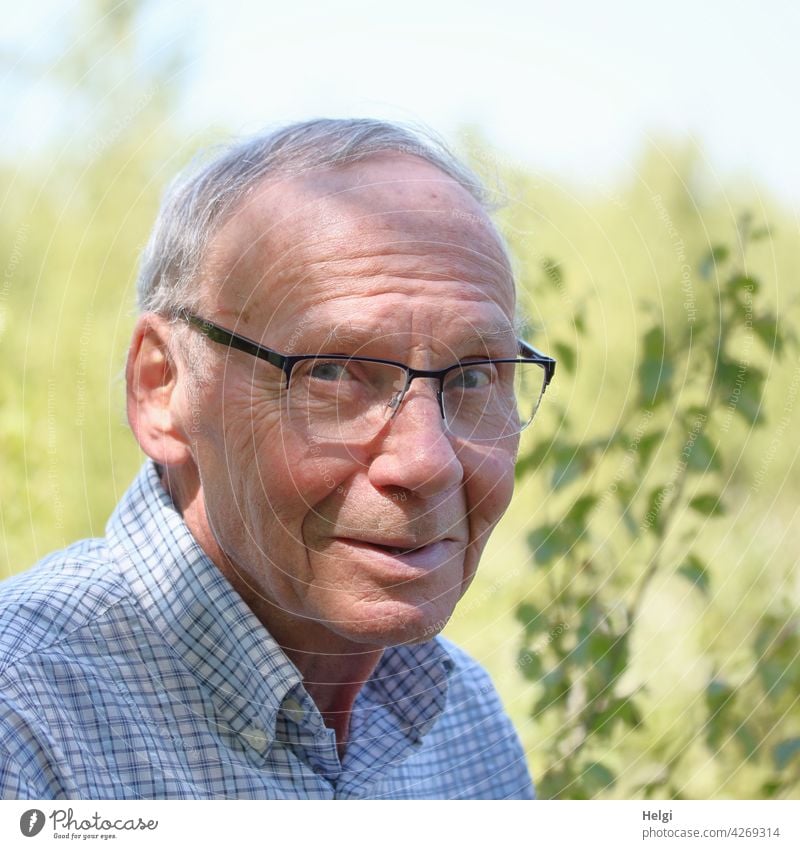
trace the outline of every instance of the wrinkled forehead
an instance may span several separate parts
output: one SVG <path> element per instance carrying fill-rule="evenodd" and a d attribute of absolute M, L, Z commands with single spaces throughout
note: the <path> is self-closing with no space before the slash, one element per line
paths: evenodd
<path fill-rule="evenodd" d="M 512 320 L 514 312 L 514 281 L 502 241 L 485 211 L 467 190 L 431 164 L 412 156 L 386 154 L 348 165 L 262 183 L 240 205 L 216 235 L 209 250 L 204 276 L 212 305 L 246 320 L 255 310 L 273 316 L 289 298 L 296 305 L 311 298 L 316 302 L 333 294 L 380 294 L 402 279 L 435 285 L 437 280 L 459 281 L 472 291 L 479 291 L 496 302 Z"/>

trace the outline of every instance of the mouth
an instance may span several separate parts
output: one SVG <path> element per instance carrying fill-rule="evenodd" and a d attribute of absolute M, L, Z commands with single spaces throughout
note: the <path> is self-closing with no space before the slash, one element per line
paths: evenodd
<path fill-rule="evenodd" d="M 402 541 L 387 541 L 365 540 L 350 538 L 338 538 L 338 541 L 353 549 L 367 553 L 376 554 L 383 558 L 390 559 L 395 562 L 426 571 L 441 565 L 454 556 L 457 548 L 456 541 L 448 538 L 435 540 L 425 543 Z"/>

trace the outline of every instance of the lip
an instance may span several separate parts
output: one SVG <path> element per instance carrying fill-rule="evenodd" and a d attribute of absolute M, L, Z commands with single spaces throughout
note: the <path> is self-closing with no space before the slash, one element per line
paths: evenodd
<path fill-rule="evenodd" d="M 458 553 L 459 547 L 455 540 L 448 538 L 433 541 L 421 545 L 404 541 L 371 541 L 340 537 L 335 541 L 368 556 L 375 562 L 385 564 L 393 571 L 406 569 L 413 573 L 428 572 L 444 564 Z"/>

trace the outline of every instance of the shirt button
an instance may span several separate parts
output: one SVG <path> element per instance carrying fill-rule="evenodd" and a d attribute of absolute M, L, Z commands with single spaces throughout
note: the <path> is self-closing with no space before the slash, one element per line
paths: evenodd
<path fill-rule="evenodd" d="M 295 699 L 290 697 L 285 700 L 283 704 L 283 710 L 289 719 L 295 722 L 301 722 L 304 716 L 304 711 L 300 703 Z"/>
<path fill-rule="evenodd" d="M 266 733 L 261 729 L 256 727 L 252 727 L 243 731 L 243 735 L 250 747 L 258 752 L 264 752 L 268 746 L 268 739 Z"/>

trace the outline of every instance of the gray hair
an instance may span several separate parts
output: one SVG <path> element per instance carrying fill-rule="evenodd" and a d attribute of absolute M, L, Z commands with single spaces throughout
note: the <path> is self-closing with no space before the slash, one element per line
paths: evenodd
<path fill-rule="evenodd" d="M 203 165 L 191 167 L 171 185 L 165 196 L 153 231 L 141 258 L 137 287 L 139 309 L 169 315 L 182 306 L 195 306 L 199 296 L 197 282 L 207 248 L 214 234 L 256 184 L 268 177 L 292 177 L 314 169 L 348 164 L 380 153 L 395 152 L 416 156 L 432 164 L 459 184 L 488 212 L 492 210 L 489 193 L 476 175 L 452 155 L 443 142 L 429 132 L 371 119 L 317 119 L 289 125 L 227 147 Z"/>

